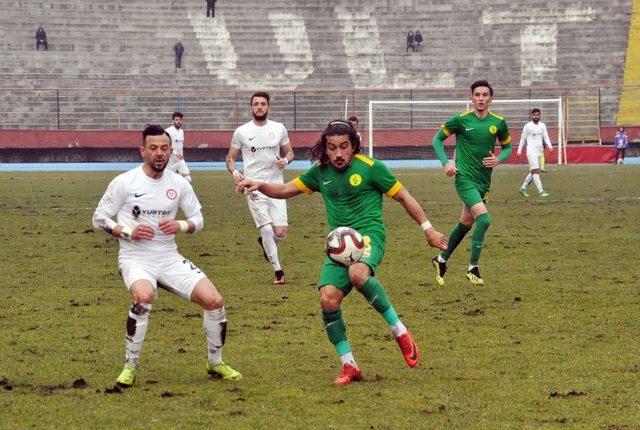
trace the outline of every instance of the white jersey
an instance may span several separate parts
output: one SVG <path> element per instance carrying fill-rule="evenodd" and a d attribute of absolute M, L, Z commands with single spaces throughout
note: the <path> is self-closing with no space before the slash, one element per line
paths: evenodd
<path fill-rule="evenodd" d="M 149 240 L 131 241 L 120 239 L 120 256 L 148 256 L 153 253 L 176 251 L 175 235 L 165 235 L 158 226 L 160 219 L 175 219 L 179 208 L 183 211 L 186 217 L 190 218 L 197 214 L 201 211 L 201 206 L 189 182 L 179 175 L 166 170 L 159 179 L 153 179 L 144 172 L 142 165 L 127 172 L 121 174 L 111 181 L 96 210 L 93 217 L 94 224 L 97 228 L 108 229 L 114 215 L 119 225 L 133 229 L 140 223 L 149 224 L 154 230 L 154 237 Z"/>
<path fill-rule="evenodd" d="M 184 132 L 181 128 L 176 130 L 175 126 L 169 126 L 165 131 L 170 135 L 172 143 L 172 157 L 176 157 L 174 154 L 182 155 L 184 151 Z"/>
<path fill-rule="evenodd" d="M 283 124 L 275 121 L 267 120 L 265 125 L 261 126 L 256 125 L 252 120 L 241 126 L 236 129 L 230 146 L 241 151 L 243 162 L 243 175 L 247 178 L 261 181 L 283 183 L 283 175 L 282 170 L 278 168 L 276 164 L 278 155 L 280 157 L 280 148 L 289 144 L 289 140 L 287 131 Z"/>
<path fill-rule="evenodd" d="M 521 152 L 523 146 L 526 144 L 526 153 L 532 155 L 538 155 L 542 154 L 544 149 L 543 142 L 550 148 L 552 147 L 547 131 L 546 126 L 543 122 L 534 123 L 532 120 L 524 126 L 518 148 L 518 152 Z"/>

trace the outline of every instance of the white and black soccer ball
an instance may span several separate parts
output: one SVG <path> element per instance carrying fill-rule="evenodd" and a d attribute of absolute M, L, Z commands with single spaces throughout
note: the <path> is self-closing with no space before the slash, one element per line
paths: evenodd
<path fill-rule="evenodd" d="M 365 244 L 362 235 L 356 230 L 349 227 L 338 227 L 329 233 L 325 242 L 325 251 L 328 257 L 335 262 L 343 266 L 349 266 L 358 261 L 362 258 Z"/>

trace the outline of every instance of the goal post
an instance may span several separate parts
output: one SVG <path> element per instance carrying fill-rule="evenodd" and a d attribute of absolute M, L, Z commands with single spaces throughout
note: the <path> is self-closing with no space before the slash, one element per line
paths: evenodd
<path fill-rule="evenodd" d="M 450 117 L 465 110 L 472 109 L 471 100 L 431 100 L 427 101 L 393 100 L 370 100 L 368 112 L 368 143 L 369 155 L 385 159 L 414 159 L 425 158 L 430 152 L 431 143 L 441 124 Z M 511 134 L 514 138 L 511 145 L 517 148 L 522 128 L 530 119 L 530 113 L 533 108 L 540 108 L 542 116 L 541 121 L 546 124 L 552 144 L 558 152 L 558 164 L 566 164 L 566 140 L 563 99 L 558 98 L 492 100 L 491 109 L 506 119 Z"/>

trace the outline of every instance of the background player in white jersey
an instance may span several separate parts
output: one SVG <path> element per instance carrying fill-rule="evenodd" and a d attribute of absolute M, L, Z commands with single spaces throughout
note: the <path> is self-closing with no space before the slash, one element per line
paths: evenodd
<path fill-rule="evenodd" d="M 541 115 L 540 109 L 534 107 L 531 114 L 532 120 L 524 126 L 516 155 L 521 156 L 523 146 L 526 145 L 526 151 L 530 172 L 526 177 L 519 191 L 525 197 L 530 197 L 526 190 L 532 180 L 535 184 L 541 197 L 549 197 L 548 193 L 544 191 L 540 177 L 541 159 L 544 152 L 544 144 L 546 144 L 550 151 L 554 151 L 548 135 L 546 125 L 540 121 Z"/>
<path fill-rule="evenodd" d="M 267 119 L 270 106 L 270 96 L 265 92 L 257 92 L 251 97 L 250 106 L 253 119 L 235 130 L 226 160 L 227 169 L 232 173 L 236 185 L 246 178 L 261 181 L 279 183 L 284 183 L 282 170 L 293 160 L 294 154 L 289 140 L 287 131 L 283 124 Z M 262 247 L 264 256 L 272 265 L 275 272 L 275 279 L 274 284 L 285 284 L 285 274 L 280 264 L 278 255 L 277 244 L 286 238 L 288 223 L 286 201 L 279 199 L 273 199 L 257 191 L 247 191 L 245 195 L 249 208 L 260 234 L 258 241 Z M 242 173 L 235 167 L 235 161 L 241 151 L 244 169 Z M 284 154 L 281 158 L 281 148 Z"/>
<path fill-rule="evenodd" d="M 204 328 L 208 350 L 207 373 L 231 380 L 241 379 L 241 374 L 223 362 L 221 356 L 226 334 L 226 315 L 222 296 L 201 270 L 178 253 L 175 238 L 176 233 L 193 233 L 203 228 L 203 220 L 200 204 L 192 188 L 186 180 L 171 171 L 165 170 L 171 153 L 171 141 L 165 130 L 160 125 L 150 125 L 143 132 L 143 141 L 140 151 L 143 161 L 143 165 L 117 176 L 109 185 L 93 216 L 93 226 L 119 238 L 120 247 L 118 261 L 120 273 L 133 299 L 126 326 L 125 359 L 124 369 L 115 382 L 125 388 L 132 385 L 136 377 L 140 354 L 148 324 L 148 317 L 159 286 L 183 298 L 199 304 L 204 310 Z M 188 220 L 175 220 L 179 208 Z"/>
<path fill-rule="evenodd" d="M 170 136 L 172 144 L 172 151 L 167 168 L 168 170 L 178 173 L 190 182 L 192 181 L 188 167 L 184 158 L 184 131 L 182 128 L 182 123 L 184 115 L 180 112 L 175 111 L 172 116 L 173 125 L 166 129 L 166 131 Z"/>

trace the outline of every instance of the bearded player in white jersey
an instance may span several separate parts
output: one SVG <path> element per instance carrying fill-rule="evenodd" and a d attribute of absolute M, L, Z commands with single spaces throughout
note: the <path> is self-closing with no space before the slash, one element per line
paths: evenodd
<path fill-rule="evenodd" d="M 530 172 L 526 177 L 519 191 L 524 197 L 529 197 L 527 190 L 528 185 L 533 181 L 541 197 L 549 197 L 548 193 L 544 191 L 540 177 L 541 159 L 544 153 L 544 144 L 546 144 L 549 150 L 553 152 L 553 147 L 550 141 L 547 130 L 546 125 L 540 121 L 541 115 L 540 109 L 534 108 L 531 113 L 532 120 L 524 126 L 517 152 L 518 157 L 522 154 L 522 149 L 526 144 L 526 154 L 528 161 Z"/>
<path fill-rule="evenodd" d="M 120 246 L 118 264 L 121 275 L 132 297 L 132 302 L 126 325 L 125 366 L 115 383 L 126 388 L 134 384 L 138 369 L 140 353 L 147 329 L 149 313 L 159 287 L 200 305 L 204 310 L 204 328 L 208 350 L 206 369 L 209 374 L 225 379 L 240 380 L 241 374 L 222 361 L 222 350 L 225 342 L 227 322 L 223 298 L 213 284 L 199 268 L 178 253 L 174 236 L 179 233 L 195 233 L 203 228 L 203 220 L 200 204 L 191 186 L 184 178 L 166 169 L 171 152 L 171 139 L 160 125 L 150 125 L 143 132 L 143 139 L 140 153 L 143 161 L 142 165 L 118 176 L 110 183 L 93 216 L 93 226 L 118 238 Z M 180 208 L 187 220 L 175 220 Z"/>
<path fill-rule="evenodd" d="M 185 178 L 188 182 L 192 182 L 191 176 L 184 157 L 184 131 L 182 128 L 182 124 L 184 115 L 180 112 L 177 111 L 172 114 L 172 119 L 173 125 L 164 130 L 170 135 L 172 146 L 172 152 L 166 169 L 178 173 Z"/>
<path fill-rule="evenodd" d="M 226 165 L 236 184 L 247 178 L 260 181 L 276 183 L 284 183 L 282 170 L 294 159 L 294 154 L 289 140 L 287 131 L 283 124 L 267 119 L 270 106 L 270 95 L 265 92 L 257 92 L 251 97 L 250 106 L 253 119 L 235 130 L 226 160 Z M 286 239 L 288 222 L 286 200 L 270 198 L 258 191 L 246 191 L 245 195 L 249 208 L 260 234 L 258 241 L 262 248 L 265 259 L 270 262 L 275 272 L 275 279 L 274 284 L 285 284 L 285 274 L 279 262 L 277 244 Z M 241 152 L 244 167 L 242 173 L 236 168 L 235 161 Z"/>

